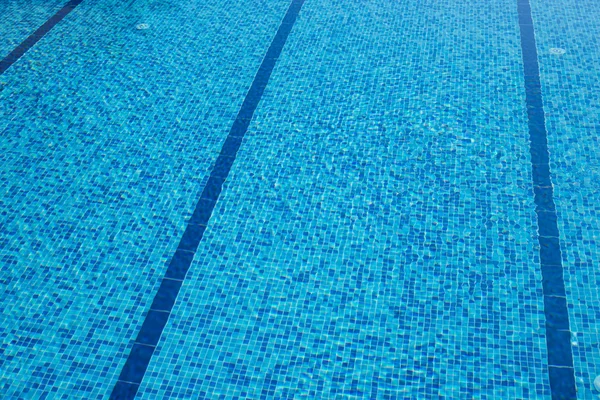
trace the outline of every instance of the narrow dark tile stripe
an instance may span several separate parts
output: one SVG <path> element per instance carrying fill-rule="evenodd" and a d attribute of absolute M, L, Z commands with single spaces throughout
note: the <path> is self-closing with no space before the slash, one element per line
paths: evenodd
<path fill-rule="evenodd" d="M 110 396 L 114 400 L 129 400 L 135 398 L 157 344 L 168 321 L 171 312 L 213 211 L 222 191 L 223 185 L 229 174 L 255 111 L 261 99 L 274 68 L 303 4 L 305 0 L 292 0 L 285 16 L 269 47 L 218 156 L 193 213 L 187 225 L 178 247 L 169 265 L 124 366 Z"/>
<path fill-rule="evenodd" d="M 83 1 L 81 0 L 71 0 L 66 5 L 50 18 L 39 28 L 32 34 L 28 37 L 8 55 L 0 61 L 0 74 L 4 73 L 4 72 L 18 60 L 59 22 L 67 15 L 78 5 Z"/>
<path fill-rule="evenodd" d="M 530 148 L 534 194 L 538 224 L 538 239 L 540 247 L 539 255 L 543 280 L 544 310 L 546 321 L 546 337 L 548 356 L 548 373 L 552 399 L 576 399 L 576 386 L 574 373 L 570 330 L 563 272 L 561 248 L 549 163 L 547 136 L 539 71 L 537 48 L 534 28 L 529 0 L 517 0 L 518 17 L 520 29 L 527 111 L 530 137 Z"/>

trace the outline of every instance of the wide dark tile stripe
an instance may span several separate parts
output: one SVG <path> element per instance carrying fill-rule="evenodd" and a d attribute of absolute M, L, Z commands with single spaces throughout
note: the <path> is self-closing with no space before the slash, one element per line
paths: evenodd
<path fill-rule="evenodd" d="M 67 15 L 78 5 L 83 1 L 81 0 L 71 0 L 66 5 L 50 18 L 39 28 L 32 34 L 28 37 L 8 55 L 0 61 L 0 74 L 4 73 L 4 72 L 18 60 L 32 47 L 41 39 L 59 22 Z"/>
<path fill-rule="evenodd" d="M 549 164 L 550 155 L 548 151 L 547 134 L 540 79 L 537 49 L 535 34 L 529 0 L 519 0 L 517 5 L 520 30 L 528 120 L 530 137 L 530 148 L 534 194 L 538 224 L 538 239 L 540 247 L 540 260 L 543 282 L 544 308 L 546 320 L 546 334 L 551 395 L 553 399 L 577 399 L 576 391 L 567 303 L 563 273 L 561 246 Z"/>
<path fill-rule="evenodd" d="M 305 0 L 293 0 L 280 26 L 269 47 L 218 156 L 205 186 L 176 251 L 172 258 L 156 295 L 110 397 L 112 399 L 126 400 L 133 399 L 136 395 L 157 344 L 168 321 L 170 314 L 192 261 L 222 190 L 222 186 L 228 176 L 251 120 L 264 92 L 276 63 Z"/>

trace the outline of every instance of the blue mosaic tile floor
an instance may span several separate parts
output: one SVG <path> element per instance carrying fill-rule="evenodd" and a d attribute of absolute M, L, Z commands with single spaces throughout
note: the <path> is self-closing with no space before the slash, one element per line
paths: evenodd
<path fill-rule="evenodd" d="M 533 116 L 524 33 L 524 0 L 493 0 L 477 5 L 455 1 L 324 0 L 262 1 L 83 0 L 0 76 L 0 399 L 202 398 L 213 399 L 371 398 L 376 399 L 532 399 L 573 398 L 550 369 L 560 349 L 572 355 L 579 399 L 599 397 L 591 382 L 600 373 L 597 229 L 598 225 L 598 96 L 600 7 L 592 1 L 530 1 L 539 69 L 566 295 L 568 314 L 565 349 L 553 348 L 550 326 L 563 315 L 551 307 L 541 274 L 545 249 L 539 244 L 540 214 L 536 211 L 530 137 Z M 67 3 L 14 0 L 0 3 L 0 60 Z M 193 253 L 180 251 L 199 211 L 208 215 Z M 130 364 L 142 382 L 128 395 L 114 393 Z M 183 280 L 169 278 L 175 253 L 192 261 Z M 140 331 L 160 337 L 150 358 L 139 354 Z M 203 197 L 221 171 L 224 158 L 231 167 L 221 188 Z M 175 299 L 169 315 L 148 312 L 166 296 Z M 165 281 L 182 288 L 170 292 Z"/>
<path fill-rule="evenodd" d="M 536 20 L 540 53 L 541 74 L 548 122 L 549 144 L 553 157 L 552 169 L 555 186 L 559 227 L 566 243 L 564 250 L 565 279 L 573 337 L 573 349 L 576 378 L 580 398 L 590 399 L 598 397 L 600 393 L 593 388 L 592 382 L 600 373 L 600 296 L 598 290 L 600 283 L 599 259 L 600 209 L 600 128 L 599 85 L 600 67 L 599 61 L 600 9 L 597 3 L 589 1 L 563 3 L 555 2 L 547 4 L 537 1 L 532 1 L 533 14 Z"/>
<path fill-rule="evenodd" d="M 229 127 L 287 5 L 283 2 L 242 7 L 242 2 L 187 3 L 177 8 L 167 3 L 84 2 L 0 79 L 3 89 L 0 113 L 3 123 L 0 141 L 2 223 L 0 229 L 2 272 L 0 344 L 2 380 L 0 384 L 0 398 L 35 398 L 46 392 L 57 398 L 105 398 L 112 388 L 159 281 L 183 231 L 186 215 L 191 213 L 206 172 Z M 153 29 L 137 30 L 136 24 L 147 23 Z M 237 26 L 234 33 L 224 27 Z M 254 8 L 257 17 L 248 18 Z"/>
<path fill-rule="evenodd" d="M 6 56 L 50 17 L 64 5 L 64 0 L 3 0 L 0 4 L 0 60 Z"/>

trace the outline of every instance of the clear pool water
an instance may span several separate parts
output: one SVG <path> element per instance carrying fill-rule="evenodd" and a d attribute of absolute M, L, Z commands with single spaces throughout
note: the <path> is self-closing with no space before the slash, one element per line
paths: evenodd
<path fill-rule="evenodd" d="M 448 0 L 187 0 L 67 1 L 7 0 L 0 3 L 0 125 L 0 398 L 5 399 L 592 399 L 600 397 L 592 383 L 600 373 L 600 248 L 600 4 L 590 0 L 493 0 L 477 3 Z"/>

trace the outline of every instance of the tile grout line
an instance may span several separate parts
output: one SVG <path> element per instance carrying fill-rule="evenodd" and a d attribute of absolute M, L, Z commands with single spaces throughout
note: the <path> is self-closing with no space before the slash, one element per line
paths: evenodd
<path fill-rule="evenodd" d="M 177 249 L 169 264 L 156 294 L 110 396 L 114 400 L 129 400 L 135 398 L 157 345 L 160 339 L 180 290 L 219 197 L 224 183 L 228 176 L 248 128 L 275 66 L 305 0 L 292 0 L 286 13 L 263 59 L 212 169 L 198 202 L 184 232 Z"/>
<path fill-rule="evenodd" d="M 18 46 L 2 60 L 0 60 L 0 75 L 4 73 L 9 68 L 40 40 L 57 24 L 72 11 L 76 7 L 84 0 L 71 0 L 51 17 L 33 33 L 29 36 Z"/>
<path fill-rule="evenodd" d="M 529 0 L 517 0 L 517 6 L 520 31 L 523 66 L 529 133 L 534 200 L 536 207 L 540 263 L 543 281 L 542 283 L 544 307 L 549 380 L 552 399 L 577 399 L 574 371 L 570 327 L 564 279 L 561 248 L 556 209 L 553 196 L 553 188 L 550 171 L 550 159 L 547 140 L 547 133 L 541 88 L 536 39 Z"/>

